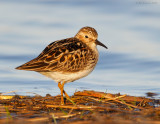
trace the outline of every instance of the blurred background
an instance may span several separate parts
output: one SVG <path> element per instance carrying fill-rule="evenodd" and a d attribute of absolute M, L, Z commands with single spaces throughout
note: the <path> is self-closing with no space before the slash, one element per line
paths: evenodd
<path fill-rule="evenodd" d="M 43 96 L 48 93 L 52 95 L 56 95 L 60 94 L 59 88 L 55 82 L 35 72 L 15 70 L 14 68 L 38 56 L 41 52 L 49 43 L 66 38 L 73 37 L 81 27 L 88 26 L 94 27 L 97 31 L 99 35 L 98 39 L 108 47 L 108 50 L 98 46 L 100 53 L 99 61 L 94 71 L 87 77 L 65 85 L 65 89 L 71 96 L 77 90 L 93 90 L 105 92 L 127 94 L 139 96 L 145 96 L 145 92 L 152 92 L 160 94 L 160 0 L 81 0 L 77 1 L 73 0 L 8 0 L 0 0 L 0 91 L 2 93 L 16 90 L 16 94 L 21 95 L 32 95 L 36 93 Z"/>

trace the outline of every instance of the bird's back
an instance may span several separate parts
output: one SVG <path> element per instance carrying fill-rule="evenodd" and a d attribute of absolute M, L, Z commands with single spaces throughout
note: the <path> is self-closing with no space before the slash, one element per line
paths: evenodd
<path fill-rule="evenodd" d="M 76 38 L 67 38 L 69 39 L 65 39 L 58 41 L 56 41 L 48 45 L 37 58 L 34 59 L 16 68 L 17 69 L 21 70 L 25 70 L 41 72 L 59 72 L 63 71 L 65 73 L 69 73 L 76 72 L 90 68 L 94 68 L 98 60 L 98 52 L 96 52 L 91 49 L 84 43 Z"/>

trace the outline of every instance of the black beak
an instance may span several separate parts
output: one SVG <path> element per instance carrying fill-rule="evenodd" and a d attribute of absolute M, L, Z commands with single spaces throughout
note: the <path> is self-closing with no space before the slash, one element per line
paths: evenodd
<path fill-rule="evenodd" d="M 101 46 L 107 49 L 108 49 L 104 44 L 97 40 L 96 39 L 96 44 Z"/>

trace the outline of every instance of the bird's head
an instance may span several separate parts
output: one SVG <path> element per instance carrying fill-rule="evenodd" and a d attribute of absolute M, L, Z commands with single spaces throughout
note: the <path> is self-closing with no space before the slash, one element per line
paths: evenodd
<path fill-rule="evenodd" d="M 84 27 L 83 28 L 82 27 L 76 35 L 75 34 L 75 38 L 76 38 L 85 43 L 89 46 L 93 47 L 97 47 L 95 46 L 98 45 L 102 46 L 107 49 L 108 49 L 106 46 L 99 41 L 97 40 L 98 36 L 98 34 L 96 30 L 94 28 L 90 27 Z"/>

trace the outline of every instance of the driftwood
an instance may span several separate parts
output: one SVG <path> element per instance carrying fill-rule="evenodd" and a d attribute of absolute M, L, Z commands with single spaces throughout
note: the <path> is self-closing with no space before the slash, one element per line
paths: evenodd
<path fill-rule="evenodd" d="M 83 90 L 85 91 L 80 91 L 73 94 L 76 96 L 90 96 L 98 98 L 104 98 L 110 100 L 121 99 L 125 101 L 130 102 L 134 101 L 139 102 L 143 101 L 148 102 L 152 102 L 152 100 L 150 99 L 148 99 L 144 97 L 139 97 L 124 95 L 117 94 L 105 93 L 101 92 L 89 91 Z"/>

